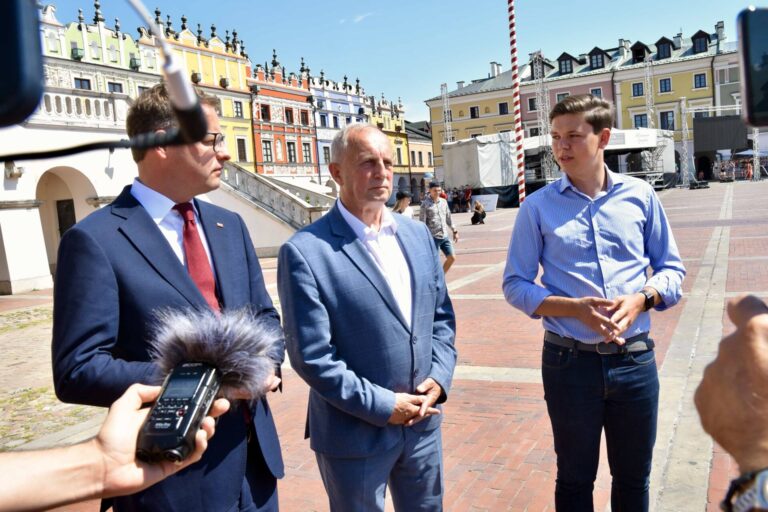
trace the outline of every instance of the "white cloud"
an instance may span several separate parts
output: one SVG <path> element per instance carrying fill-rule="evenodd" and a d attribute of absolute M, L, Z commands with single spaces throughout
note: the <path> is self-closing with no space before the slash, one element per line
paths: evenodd
<path fill-rule="evenodd" d="M 353 20 L 353 23 L 358 23 L 362 21 L 366 18 L 373 15 L 375 13 L 371 12 L 366 13 L 361 15 L 357 15 Z"/>

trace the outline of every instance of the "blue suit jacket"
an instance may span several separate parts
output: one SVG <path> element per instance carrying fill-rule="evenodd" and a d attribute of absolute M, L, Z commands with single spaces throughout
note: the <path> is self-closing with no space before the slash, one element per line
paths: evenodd
<path fill-rule="evenodd" d="M 162 377 L 149 360 L 147 338 L 154 312 L 161 308 L 208 308 L 205 300 L 151 217 L 126 187 L 115 202 L 93 213 L 67 231 L 60 244 L 54 292 L 54 319 L 52 348 L 54 384 L 57 395 L 62 401 L 107 407 L 133 383 L 157 383 Z M 226 511 L 236 503 L 240 493 L 247 460 L 246 429 L 241 410 L 234 410 L 220 418 L 216 434 L 200 462 L 139 494 L 115 500 L 116 510 Z M 279 326 L 279 317 L 266 291 L 260 266 L 245 225 L 237 214 L 202 201 L 195 201 L 214 263 L 219 293 L 224 308 L 229 310 L 251 305 L 258 316 Z M 277 434 L 267 401 L 257 401 L 252 413 L 259 444 L 270 471 L 277 479 L 283 476 L 283 466 Z"/>
<path fill-rule="evenodd" d="M 454 314 L 433 240 L 425 225 L 395 214 L 398 240 L 410 268 L 412 292 L 412 320 L 409 328 L 381 272 L 336 206 L 324 217 L 295 234 L 279 251 L 278 282 L 288 354 L 293 368 L 310 386 L 307 432 L 313 450 L 334 457 L 366 457 L 392 448 L 402 437 L 402 427 L 387 424 L 394 407 L 396 392 L 414 393 L 416 386 L 430 376 L 444 389 L 443 402 L 450 388 L 456 360 Z M 432 416 L 410 428 L 426 431 L 440 427 L 441 416 Z"/>

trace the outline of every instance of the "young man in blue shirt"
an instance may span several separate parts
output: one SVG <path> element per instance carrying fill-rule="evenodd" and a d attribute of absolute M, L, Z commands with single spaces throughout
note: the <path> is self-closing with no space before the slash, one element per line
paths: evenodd
<path fill-rule="evenodd" d="M 675 305 L 682 295 L 681 285 L 685 272 L 666 215 L 652 187 L 645 182 L 610 171 L 604 164 L 604 150 L 608 143 L 613 123 L 612 105 L 599 97 L 573 95 L 558 103 L 550 114 L 553 153 L 564 175 L 526 200 L 520 208 L 512 235 L 502 287 L 507 301 L 533 318 L 542 318 L 545 331 L 542 358 L 542 376 L 547 407 L 552 425 L 558 467 L 555 497 L 557 511 L 593 511 L 592 493 L 598 468 L 601 433 L 604 428 L 612 477 L 612 510 L 648 511 L 651 462 L 656 433 L 659 385 L 652 340 L 649 336 L 651 307 L 660 311 Z M 540 285 L 535 282 L 540 264 L 543 269 Z"/>

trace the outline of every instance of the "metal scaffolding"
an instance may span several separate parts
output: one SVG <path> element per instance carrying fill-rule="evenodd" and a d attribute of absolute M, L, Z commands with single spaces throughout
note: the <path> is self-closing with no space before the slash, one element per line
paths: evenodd
<path fill-rule="evenodd" d="M 446 82 L 441 85 L 441 93 L 443 105 L 444 131 L 443 142 L 453 142 L 454 138 L 451 121 L 452 121 L 452 116 L 449 104 L 448 90 Z"/>
<path fill-rule="evenodd" d="M 545 64 L 541 51 L 538 51 L 533 54 L 532 61 L 534 78 L 536 86 L 536 100 L 537 122 L 539 141 L 539 152 L 542 177 L 548 182 L 553 181 L 556 175 L 555 171 L 556 167 L 549 139 L 549 135 L 550 129 L 548 115 L 551 109 L 550 104 L 550 98 L 548 88 L 544 80 L 545 76 L 544 68 Z"/>

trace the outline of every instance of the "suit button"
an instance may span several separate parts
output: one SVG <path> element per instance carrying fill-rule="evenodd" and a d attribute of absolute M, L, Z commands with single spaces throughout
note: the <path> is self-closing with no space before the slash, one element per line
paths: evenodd
<path fill-rule="evenodd" d="M 416 345 L 418 337 L 417 336 L 413 336 L 411 340 L 412 344 L 415 345 Z"/>

